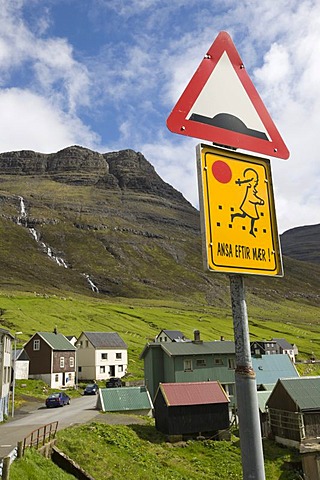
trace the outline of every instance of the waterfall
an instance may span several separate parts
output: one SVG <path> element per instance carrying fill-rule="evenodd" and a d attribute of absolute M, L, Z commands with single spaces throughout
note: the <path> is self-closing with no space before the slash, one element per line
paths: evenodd
<path fill-rule="evenodd" d="M 97 287 L 92 281 L 89 276 L 89 275 L 84 273 L 83 275 L 87 280 L 93 292 L 98 293 L 99 293 L 99 289 Z"/>
<path fill-rule="evenodd" d="M 28 222 L 26 209 L 24 200 L 22 196 L 19 196 L 20 210 L 17 222 L 19 226 L 20 225 L 27 227 L 31 235 L 36 242 L 39 243 L 47 255 L 59 265 L 65 268 L 68 268 L 68 264 L 62 257 L 55 255 L 51 247 L 42 241 L 40 241 L 41 235 L 36 229 L 32 227 L 28 228 Z M 98 287 L 93 283 L 88 274 L 83 273 L 82 275 L 86 278 L 89 285 L 92 291 L 96 293 L 100 293 Z"/>
<path fill-rule="evenodd" d="M 26 214 L 26 210 L 24 200 L 22 196 L 19 196 L 20 206 L 20 214 L 17 221 L 18 225 L 22 225 L 22 223 L 26 223 L 27 216 Z"/>
<path fill-rule="evenodd" d="M 54 254 L 51 247 L 47 245 L 42 241 L 40 243 L 40 234 L 35 230 L 37 229 L 33 228 L 28 228 L 30 233 L 35 241 L 40 244 L 48 256 L 56 262 L 59 266 L 63 266 L 64 268 L 68 268 L 68 266 L 64 259 Z M 27 213 L 26 210 L 24 199 L 22 196 L 19 196 L 20 206 L 20 214 L 17 221 L 18 225 L 22 225 L 28 227 Z"/>

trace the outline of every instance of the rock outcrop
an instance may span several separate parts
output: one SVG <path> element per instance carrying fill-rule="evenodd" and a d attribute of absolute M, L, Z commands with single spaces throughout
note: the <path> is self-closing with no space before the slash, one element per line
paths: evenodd
<path fill-rule="evenodd" d="M 142 154 L 129 149 L 116 152 L 102 154 L 80 146 L 70 146 L 56 153 L 46 154 L 25 150 L 0 154 L 0 175 L 45 175 L 58 182 L 76 185 L 95 185 L 100 188 L 111 189 L 130 189 L 135 191 L 148 193 L 168 198 L 173 198 L 183 201 L 183 196 L 171 186 L 162 180 L 153 167 Z"/>

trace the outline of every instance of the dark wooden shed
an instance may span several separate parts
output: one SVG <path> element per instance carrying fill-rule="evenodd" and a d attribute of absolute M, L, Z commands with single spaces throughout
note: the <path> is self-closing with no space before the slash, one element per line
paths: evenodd
<path fill-rule="evenodd" d="M 176 435 L 189 438 L 197 436 L 212 437 L 218 438 L 223 436 L 222 431 L 228 430 L 230 422 L 229 417 L 229 400 L 225 392 L 219 382 L 215 381 L 210 381 L 206 382 L 178 383 L 160 383 L 154 401 L 155 423 L 156 428 L 163 433 L 172 436 Z"/>
<path fill-rule="evenodd" d="M 301 443 L 306 440 L 313 441 L 320 437 L 320 376 L 315 377 L 305 377 L 285 379 L 279 379 L 266 403 L 268 411 L 269 423 L 272 434 L 277 441 L 288 446 L 299 448 Z"/>

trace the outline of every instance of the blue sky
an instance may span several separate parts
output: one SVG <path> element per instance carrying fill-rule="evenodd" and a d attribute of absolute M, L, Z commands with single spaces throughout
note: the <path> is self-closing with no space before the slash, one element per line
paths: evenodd
<path fill-rule="evenodd" d="M 320 172 L 318 138 L 320 130 L 320 0 L 173 0 L 0 0 L 0 152 L 26 149 L 49 153 L 76 144 L 104 153 L 129 148 L 142 152 L 163 179 L 181 192 L 193 205 L 198 206 L 195 147 L 201 140 L 174 134 L 166 128 L 166 119 L 219 32 L 224 30 L 230 34 L 252 80 L 291 153 L 289 160 L 271 159 L 279 232 L 298 226 L 319 223 Z"/>

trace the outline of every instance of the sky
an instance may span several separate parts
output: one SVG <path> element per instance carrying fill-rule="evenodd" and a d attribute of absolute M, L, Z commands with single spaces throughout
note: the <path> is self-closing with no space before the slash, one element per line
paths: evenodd
<path fill-rule="evenodd" d="M 142 153 L 164 180 L 182 193 L 187 200 L 199 208 L 195 148 L 202 140 L 172 133 L 166 126 L 167 118 L 219 32 L 226 31 L 231 37 L 251 79 L 290 152 L 289 160 L 270 157 L 279 234 L 294 227 L 320 223 L 320 176 L 318 139 L 320 132 L 320 0 L 314 0 L 122 0 L 0 0 L 0 152 L 23 150 L 51 153 L 72 145 L 79 145 L 103 153 L 129 148 Z"/>

